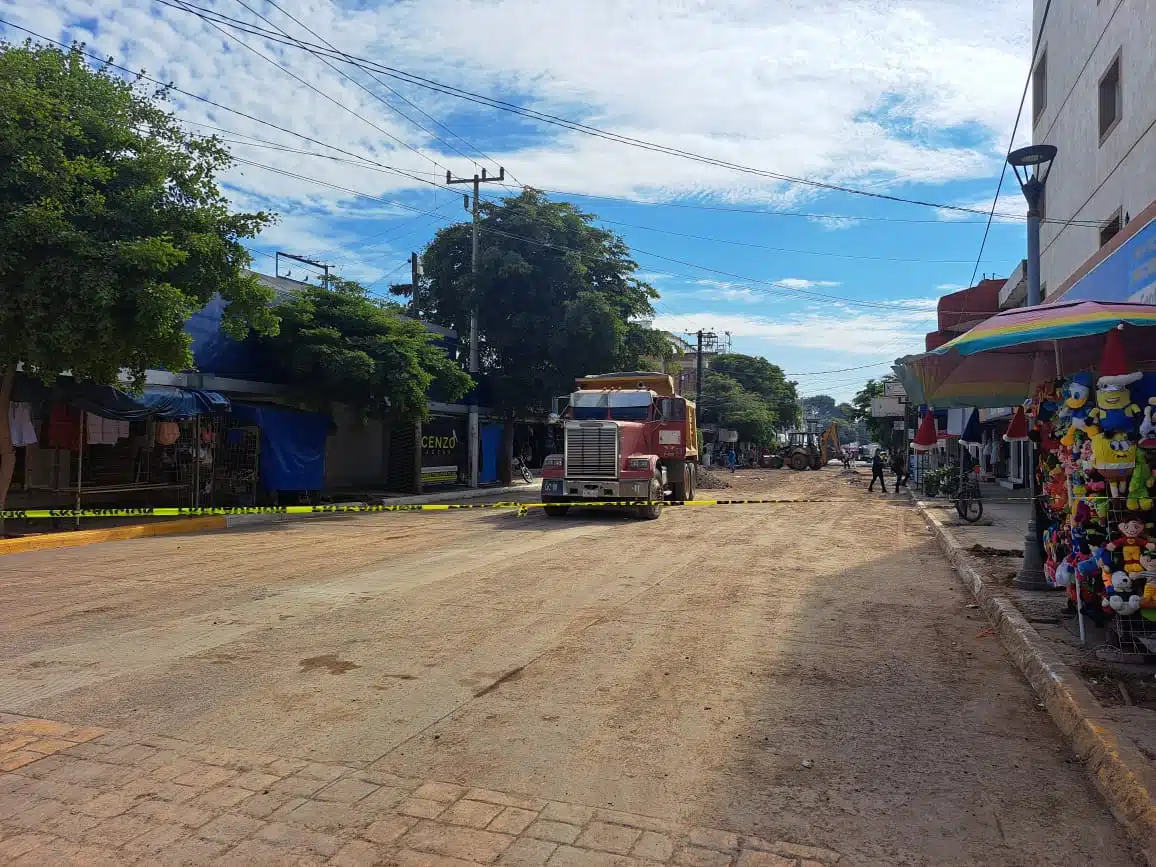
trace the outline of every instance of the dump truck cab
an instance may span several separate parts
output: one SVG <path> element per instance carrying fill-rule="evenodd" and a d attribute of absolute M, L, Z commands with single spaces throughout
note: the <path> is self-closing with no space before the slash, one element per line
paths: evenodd
<path fill-rule="evenodd" d="M 652 372 L 624 372 L 578 378 L 565 412 L 557 420 L 564 428 L 564 451 L 547 457 L 542 469 L 542 499 L 548 516 L 564 515 L 570 502 L 640 501 L 639 514 L 649 518 L 658 518 L 663 500 L 693 500 L 698 449 L 695 403 L 677 394 L 671 376 Z"/>

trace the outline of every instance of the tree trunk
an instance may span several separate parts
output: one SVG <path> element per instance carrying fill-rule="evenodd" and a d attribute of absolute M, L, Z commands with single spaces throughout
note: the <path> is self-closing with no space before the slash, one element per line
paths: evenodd
<path fill-rule="evenodd" d="M 503 485 L 510 486 L 513 481 L 512 468 L 515 426 L 512 417 L 507 417 L 504 423 L 502 455 L 499 460 L 499 477 Z"/>
<path fill-rule="evenodd" d="M 16 457 L 10 427 L 9 409 L 16 370 L 16 362 L 10 362 L 3 367 L 2 378 L 0 378 L 0 513 L 6 508 L 7 496 L 15 468 Z M 0 516 L 0 539 L 5 537 L 5 519 Z"/>

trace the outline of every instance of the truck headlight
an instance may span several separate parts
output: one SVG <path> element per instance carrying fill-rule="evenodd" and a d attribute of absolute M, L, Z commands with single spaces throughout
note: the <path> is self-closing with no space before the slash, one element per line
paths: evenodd
<path fill-rule="evenodd" d="M 627 469 L 631 471 L 644 471 L 650 469 L 650 459 L 643 457 L 633 457 L 627 459 Z"/>
<path fill-rule="evenodd" d="M 564 458 L 560 455 L 548 455 L 543 462 L 543 469 L 550 468 L 561 468 L 564 464 Z"/>

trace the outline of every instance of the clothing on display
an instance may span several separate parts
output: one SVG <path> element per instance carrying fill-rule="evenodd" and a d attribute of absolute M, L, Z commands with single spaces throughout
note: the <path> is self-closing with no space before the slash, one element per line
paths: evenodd
<path fill-rule="evenodd" d="M 24 402 L 12 402 L 9 406 L 9 428 L 13 447 L 20 447 L 37 444 L 38 440 L 31 416 L 31 404 Z"/>
<path fill-rule="evenodd" d="M 79 411 L 68 405 L 57 405 L 51 409 L 47 425 L 46 443 L 48 447 L 76 451 L 80 449 L 80 433 L 81 415 Z"/>
<path fill-rule="evenodd" d="M 163 446 L 167 446 L 176 443 L 180 436 L 180 432 L 178 424 L 172 421 L 161 421 L 156 424 L 155 435 L 156 443 Z"/>
<path fill-rule="evenodd" d="M 111 445 L 116 443 L 121 439 L 128 437 L 130 428 L 129 422 L 105 418 L 91 413 L 86 413 L 86 439 L 89 444 L 102 444 Z"/>

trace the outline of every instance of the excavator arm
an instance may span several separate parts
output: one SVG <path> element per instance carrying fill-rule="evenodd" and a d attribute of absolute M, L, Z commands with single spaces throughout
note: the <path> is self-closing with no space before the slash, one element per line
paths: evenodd
<path fill-rule="evenodd" d="M 834 457 L 838 456 L 841 451 L 838 434 L 838 428 L 837 423 L 832 422 L 822 434 L 820 449 L 822 466 L 824 466 Z"/>

